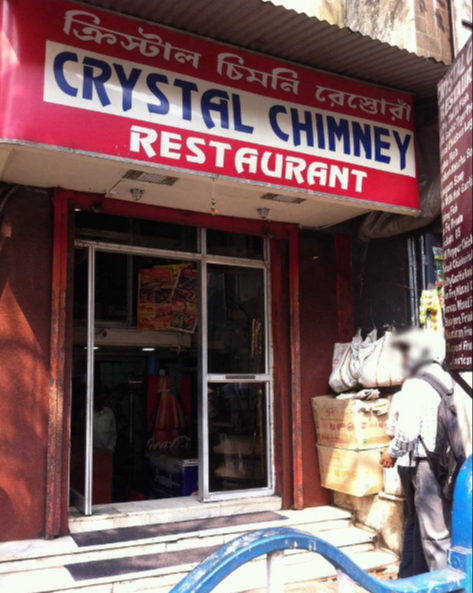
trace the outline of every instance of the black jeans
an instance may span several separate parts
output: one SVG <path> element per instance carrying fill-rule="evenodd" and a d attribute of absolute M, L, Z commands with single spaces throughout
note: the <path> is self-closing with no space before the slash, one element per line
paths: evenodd
<path fill-rule="evenodd" d="M 415 485 L 416 467 L 400 467 L 399 465 L 398 470 L 405 495 L 408 509 L 408 518 L 406 523 L 402 557 L 399 572 L 399 578 L 409 578 L 416 575 L 428 573 L 429 569 L 425 557 L 423 549 L 419 522 L 416 510 L 415 499 L 416 492 Z"/>

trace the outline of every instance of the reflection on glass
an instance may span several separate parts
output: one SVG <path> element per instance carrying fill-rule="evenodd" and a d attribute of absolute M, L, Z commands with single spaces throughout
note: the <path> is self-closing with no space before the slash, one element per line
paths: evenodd
<path fill-rule="evenodd" d="M 266 372 L 265 355 L 265 291 L 263 270 L 224 266 L 208 265 L 208 334 L 209 374 L 262 374 Z"/>
<path fill-rule="evenodd" d="M 209 254 L 219 256 L 257 260 L 264 260 L 264 239 L 261 237 L 213 230 L 209 229 L 207 232 L 207 249 Z"/>
<path fill-rule="evenodd" d="M 209 384 L 209 464 L 210 470 L 209 483 L 211 492 L 220 492 L 263 488 L 268 487 L 266 409 L 266 384 L 250 384 L 235 383 L 231 384 Z"/>

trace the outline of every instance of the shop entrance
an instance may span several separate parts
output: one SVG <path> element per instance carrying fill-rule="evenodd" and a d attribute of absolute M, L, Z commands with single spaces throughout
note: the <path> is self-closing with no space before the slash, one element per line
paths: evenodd
<path fill-rule="evenodd" d="M 74 266 L 74 318 L 72 368 L 70 503 L 87 516 L 94 513 L 94 506 L 197 495 L 202 502 L 227 498 L 272 494 L 271 382 L 268 310 L 269 262 L 267 240 L 257 237 L 86 212 L 77 212 Z"/>

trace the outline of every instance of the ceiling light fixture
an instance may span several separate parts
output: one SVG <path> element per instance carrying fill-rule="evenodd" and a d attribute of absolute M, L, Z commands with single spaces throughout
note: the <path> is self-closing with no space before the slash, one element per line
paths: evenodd
<path fill-rule="evenodd" d="M 140 201 L 145 193 L 144 190 L 136 188 L 133 188 L 129 190 L 132 197 L 132 199 L 136 202 Z"/>
<path fill-rule="evenodd" d="M 270 213 L 270 209 L 268 208 L 258 208 L 257 211 L 259 217 L 263 220 L 268 220 Z"/>

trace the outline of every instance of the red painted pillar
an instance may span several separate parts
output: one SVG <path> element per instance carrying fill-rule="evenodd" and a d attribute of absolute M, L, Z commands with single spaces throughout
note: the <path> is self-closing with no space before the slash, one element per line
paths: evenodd
<path fill-rule="evenodd" d="M 352 282 L 352 268 L 351 263 L 352 255 L 352 238 L 348 235 L 336 235 L 335 240 L 336 260 L 337 282 L 338 325 L 339 342 L 351 342 L 356 330 L 355 327 Z"/>
<path fill-rule="evenodd" d="M 299 229 L 290 234 L 289 245 L 289 273 L 290 295 L 291 341 L 291 359 L 292 393 L 293 461 L 294 487 L 294 509 L 299 510 L 304 509 L 303 475 L 302 448 L 302 399 L 301 376 L 301 347 L 300 324 L 300 287 L 299 264 Z"/>
<path fill-rule="evenodd" d="M 51 337 L 50 348 L 50 380 L 48 430 L 45 534 L 46 538 L 52 538 L 58 536 L 61 531 L 62 486 L 64 431 L 64 398 L 66 350 L 66 302 L 68 259 L 68 246 L 69 212 L 68 201 L 56 195 L 54 201 L 53 268 L 52 279 Z"/>
<path fill-rule="evenodd" d="M 273 238 L 270 243 L 271 247 L 271 307 L 273 350 L 273 385 L 274 403 L 275 443 L 276 493 L 283 498 L 283 509 L 291 508 L 293 501 L 292 441 L 291 404 L 290 330 L 288 267 L 288 257 L 285 242 Z"/>

